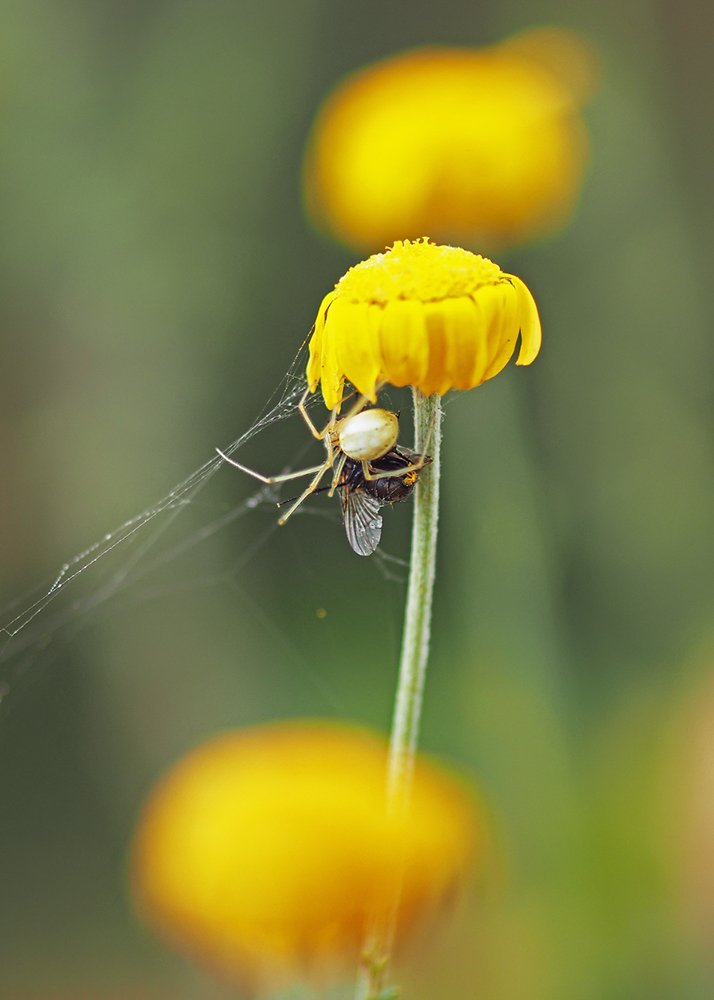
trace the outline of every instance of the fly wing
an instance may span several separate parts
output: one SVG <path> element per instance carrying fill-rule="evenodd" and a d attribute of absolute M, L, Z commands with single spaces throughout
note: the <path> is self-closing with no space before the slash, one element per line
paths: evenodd
<path fill-rule="evenodd" d="M 378 500 L 360 490 L 343 489 L 340 493 L 344 525 L 348 541 L 355 552 L 363 556 L 369 556 L 374 552 L 380 541 L 383 520 L 379 513 L 380 504 Z"/>

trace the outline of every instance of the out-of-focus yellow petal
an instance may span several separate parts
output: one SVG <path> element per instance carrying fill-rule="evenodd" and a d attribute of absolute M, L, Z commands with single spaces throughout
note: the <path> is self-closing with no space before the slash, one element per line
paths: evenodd
<path fill-rule="evenodd" d="M 592 91 L 597 74 L 596 60 L 586 40 L 572 32 L 553 28 L 531 30 L 487 48 L 430 48 L 401 53 L 359 71 L 338 86 L 323 105 L 314 124 L 305 163 L 304 182 L 306 205 L 315 222 L 354 249 L 373 251 L 400 238 L 415 239 L 427 231 L 440 240 L 507 246 L 559 228 L 569 217 L 581 188 L 588 154 L 588 141 L 579 108 Z"/>
<path fill-rule="evenodd" d="M 593 49 L 583 36 L 571 30 L 556 25 L 529 29 L 509 37 L 499 44 L 498 48 L 504 54 L 509 52 L 538 64 L 565 86 L 572 104 L 583 103 L 591 97 L 597 87 L 600 75 L 600 67 Z"/>
<path fill-rule="evenodd" d="M 397 943 L 401 942 L 429 915 L 444 907 L 469 870 L 480 835 L 478 815 L 470 795 L 458 781 L 423 759 L 417 761 L 409 816 L 388 815 L 385 806 L 386 740 L 355 727 L 321 722 L 285 722 L 224 734 L 208 741 L 179 761 L 154 789 L 143 809 L 134 840 L 131 865 L 134 897 L 144 917 L 173 945 L 227 980 L 247 988 L 284 983 L 303 976 L 321 978 L 355 962 L 371 921 L 386 917 L 396 902 L 397 883 L 401 882 L 396 924 Z"/>

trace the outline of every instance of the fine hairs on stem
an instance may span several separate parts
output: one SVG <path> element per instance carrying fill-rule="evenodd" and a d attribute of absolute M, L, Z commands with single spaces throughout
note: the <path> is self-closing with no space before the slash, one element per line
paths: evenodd
<path fill-rule="evenodd" d="M 435 572 L 440 478 L 441 408 L 439 395 L 426 396 L 413 387 L 415 435 L 415 451 L 422 453 L 429 442 L 432 463 L 424 470 L 416 486 L 410 566 L 399 676 L 388 758 L 386 800 L 387 813 L 399 820 L 408 810 L 417 743 L 424 684 L 429 648 L 433 588 Z M 380 996 L 391 949 L 401 880 L 397 872 L 392 913 L 381 925 L 374 928 L 365 947 L 365 967 L 358 980 L 355 1000 L 377 1000 Z"/>

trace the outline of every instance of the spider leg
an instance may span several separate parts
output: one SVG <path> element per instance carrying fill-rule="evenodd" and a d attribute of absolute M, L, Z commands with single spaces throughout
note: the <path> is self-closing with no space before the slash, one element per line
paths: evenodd
<path fill-rule="evenodd" d="M 305 406 L 305 402 L 313 386 L 308 386 L 298 405 L 298 409 L 313 437 L 319 440 L 323 440 L 330 432 L 334 428 L 337 417 L 337 408 L 335 407 L 331 413 L 330 419 L 322 431 L 318 431 L 310 417 Z"/>
<path fill-rule="evenodd" d="M 365 479 L 372 481 L 385 478 L 391 478 L 397 476 L 403 476 L 411 472 L 418 472 L 432 461 L 431 457 L 426 454 L 429 447 L 433 429 L 433 421 L 425 443 L 425 447 L 418 461 L 402 468 L 386 472 L 377 470 L 373 471 L 371 470 L 367 461 L 362 461 L 362 469 Z"/>
<path fill-rule="evenodd" d="M 298 409 L 312 435 L 318 440 L 325 440 L 330 436 L 336 425 L 338 418 L 338 406 L 335 406 L 331 412 L 331 416 L 323 430 L 319 431 L 315 426 L 306 409 L 305 402 L 312 387 L 308 387 L 298 405 Z M 367 397 L 360 397 L 356 404 L 352 407 L 346 417 L 341 419 L 347 419 L 365 407 L 367 401 Z"/>
<path fill-rule="evenodd" d="M 293 505 L 288 510 L 286 514 L 279 519 L 278 524 L 283 525 L 294 512 L 304 501 L 304 500 L 316 490 L 324 474 L 331 468 L 332 461 L 326 461 L 319 468 L 309 485 L 297 499 Z"/>
<path fill-rule="evenodd" d="M 315 475 L 309 485 L 292 505 L 284 516 L 280 518 L 278 524 L 283 525 L 296 509 L 302 504 L 304 500 L 316 490 L 322 478 L 327 471 L 332 468 L 335 460 L 335 454 L 331 434 L 323 438 L 326 452 L 326 458 L 322 465 L 315 470 Z"/>
<path fill-rule="evenodd" d="M 217 453 L 228 463 L 264 483 L 268 484 L 272 484 L 289 481 L 304 476 L 314 474 L 320 470 L 324 475 L 325 463 L 304 469 L 271 477 L 267 477 L 239 463 L 222 452 L 220 449 L 216 448 Z"/>
<path fill-rule="evenodd" d="M 418 472 L 431 462 L 431 457 L 424 455 L 417 462 L 399 469 L 395 469 L 390 471 L 370 470 L 368 462 L 364 461 L 361 464 L 365 480 L 373 481 L 395 477 L 402 477 L 410 472 Z"/>
<path fill-rule="evenodd" d="M 334 461 L 334 472 L 330 489 L 329 496 L 332 496 L 338 484 L 347 456 L 343 451 L 335 463 Z"/>
<path fill-rule="evenodd" d="M 361 412 L 370 401 L 370 396 L 360 394 L 353 405 L 341 420 L 340 422 L 344 425 L 350 418 Z M 386 383 L 382 380 L 375 388 L 375 396 Z M 348 395 L 346 399 L 351 398 Z M 337 407 L 334 412 L 336 414 Z"/>

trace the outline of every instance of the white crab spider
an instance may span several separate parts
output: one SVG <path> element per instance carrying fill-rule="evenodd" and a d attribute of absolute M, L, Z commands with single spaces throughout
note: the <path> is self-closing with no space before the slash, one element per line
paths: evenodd
<path fill-rule="evenodd" d="M 430 460 L 424 454 L 412 463 L 390 471 L 371 468 L 370 463 L 383 458 L 395 449 L 399 429 L 398 416 L 391 411 L 379 408 L 365 409 L 369 398 L 361 396 L 346 416 L 339 418 L 336 406 L 322 431 L 317 430 L 306 410 L 305 402 L 312 387 L 308 387 L 297 407 L 314 438 L 324 441 L 326 453 L 324 462 L 319 465 L 277 476 L 267 477 L 245 466 L 224 454 L 220 449 L 215 449 L 225 461 L 262 482 L 272 484 L 284 482 L 308 475 L 314 476 L 308 486 L 278 521 L 283 525 L 309 495 L 316 491 L 324 475 L 332 468 L 333 474 L 329 492 L 332 496 L 338 484 L 346 461 L 350 459 L 361 464 L 362 475 L 368 483 L 396 477 L 403 478 L 411 473 L 418 473 Z"/>

